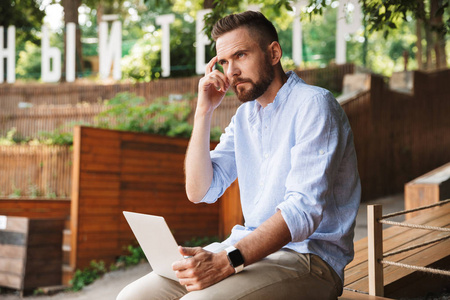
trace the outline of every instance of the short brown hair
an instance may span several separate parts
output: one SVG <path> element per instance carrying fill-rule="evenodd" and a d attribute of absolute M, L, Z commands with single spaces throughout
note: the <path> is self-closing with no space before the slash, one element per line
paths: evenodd
<path fill-rule="evenodd" d="M 278 35 L 276 30 L 272 23 L 265 17 L 262 13 L 253 11 L 247 11 L 242 13 L 229 15 L 221 19 L 214 25 L 211 33 L 212 37 L 215 41 L 224 34 L 241 27 L 246 27 L 250 31 L 255 34 L 261 49 L 263 49 L 268 45 L 274 41 L 278 42 Z"/>

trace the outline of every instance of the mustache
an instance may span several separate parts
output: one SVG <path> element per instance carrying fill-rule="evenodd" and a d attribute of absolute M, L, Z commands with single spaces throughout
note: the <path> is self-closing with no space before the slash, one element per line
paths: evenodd
<path fill-rule="evenodd" d="M 235 86 L 241 83 L 248 82 L 252 82 L 252 80 L 248 78 L 244 78 L 235 77 L 231 80 L 231 84 L 233 87 L 237 87 Z"/>

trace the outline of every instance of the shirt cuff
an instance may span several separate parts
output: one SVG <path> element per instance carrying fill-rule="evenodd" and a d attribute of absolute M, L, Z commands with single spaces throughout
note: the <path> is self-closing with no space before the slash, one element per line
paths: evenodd
<path fill-rule="evenodd" d="M 206 203 L 211 204 L 216 202 L 219 197 L 218 196 L 221 192 L 221 188 L 217 187 L 214 187 L 211 185 L 207 192 L 201 201 L 195 203 Z"/>
<path fill-rule="evenodd" d="M 309 235 L 305 229 L 305 225 L 304 214 L 303 212 L 299 212 L 294 205 L 287 200 L 278 205 L 276 208 L 277 211 L 280 210 L 284 220 L 289 229 L 291 236 L 292 242 L 300 242 L 306 239 Z"/>

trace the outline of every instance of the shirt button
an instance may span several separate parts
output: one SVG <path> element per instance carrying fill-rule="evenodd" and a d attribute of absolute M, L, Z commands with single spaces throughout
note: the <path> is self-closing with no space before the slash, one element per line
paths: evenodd
<path fill-rule="evenodd" d="M 322 155 L 326 152 L 325 151 L 321 149 L 320 151 L 319 149 L 319 154 Z"/>
<path fill-rule="evenodd" d="M 264 155 L 264 158 L 268 158 L 269 156 L 268 152 L 267 154 L 266 152 Z"/>

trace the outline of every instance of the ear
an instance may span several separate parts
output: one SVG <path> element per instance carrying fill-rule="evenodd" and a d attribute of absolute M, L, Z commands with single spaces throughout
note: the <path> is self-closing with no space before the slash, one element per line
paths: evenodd
<path fill-rule="evenodd" d="M 282 51 L 281 47 L 279 43 L 275 41 L 273 41 L 268 47 L 268 52 L 269 50 L 270 58 L 273 66 L 279 63 L 281 59 L 282 55 Z"/>

